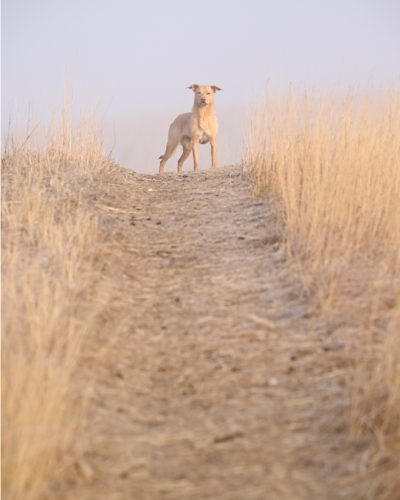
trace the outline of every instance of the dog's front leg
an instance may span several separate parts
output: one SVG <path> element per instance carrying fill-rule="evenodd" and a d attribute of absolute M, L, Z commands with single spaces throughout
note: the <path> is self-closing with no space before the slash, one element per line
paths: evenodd
<path fill-rule="evenodd" d="M 198 147 L 198 143 L 196 139 L 194 139 L 193 144 L 192 150 L 193 154 L 194 166 L 194 171 L 199 170 L 199 156 Z"/>
<path fill-rule="evenodd" d="M 217 142 L 215 137 L 213 137 L 210 142 L 211 146 L 211 156 L 212 168 L 217 168 Z"/>

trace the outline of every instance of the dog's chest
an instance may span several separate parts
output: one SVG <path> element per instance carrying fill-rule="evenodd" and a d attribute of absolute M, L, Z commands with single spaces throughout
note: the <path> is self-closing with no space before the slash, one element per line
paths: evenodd
<path fill-rule="evenodd" d="M 200 144 L 205 144 L 209 142 L 211 138 L 211 134 L 209 130 L 205 129 L 207 130 L 200 130 L 199 133 L 199 139 L 198 139 Z"/>
<path fill-rule="evenodd" d="M 194 114 L 195 122 L 195 136 L 197 140 L 200 144 L 205 144 L 211 141 L 213 136 L 213 131 L 216 127 L 216 118 L 214 113 L 208 110 L 205 111 L 199 110 L 196 111 L 198 112 Z"/>

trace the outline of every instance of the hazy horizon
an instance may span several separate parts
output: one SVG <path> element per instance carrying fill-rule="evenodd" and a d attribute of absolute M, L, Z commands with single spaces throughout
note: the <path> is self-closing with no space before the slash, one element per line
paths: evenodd
<path fill-rule="evenodd" d="M 285 89 L 289 84 L 302 87 L 317 87 L 386 85 L 400 82 L 400 33 L 396 25 L 400 15 L 400 3 L 389 0 L 380 1 L 358 0 L 329 2 L 284 0 L 278 3 L 258 0 L 188 3 L 181 0 L 137 2 L 118 0 L 112 4 L 103 0 L 95 1 L 4 0 L 2 4 L 2 131 L 19 119 L 30 116 L 34 107 L 35 121 L 47 124 L 53 111 L 61 108 L 65 83 L 75 96 L 77 113 L 97 111 L 102 123 L 105 146 L 122 165 L 143 172 L 155 172 L 158 165 L 157 157 L 163 152 L 169 124 L 177 114 L 191 110 L 193 95 L 186 87 L 192 83 L 212 83 L 224 88 L 216 97 L 220 128 L 220 165 L 241 161 L 246 111 L 268 87 Z M 202 148 L 202 168 L 208 167 L 208 146 Z M 170 159 L 167 170 L 174 170 L 177 161 Z"/>

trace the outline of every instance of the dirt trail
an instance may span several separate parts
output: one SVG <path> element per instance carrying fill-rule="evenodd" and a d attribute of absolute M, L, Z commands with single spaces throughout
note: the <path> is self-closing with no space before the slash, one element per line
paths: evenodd
<path fill-rule="evenodd" d="M 118 298 L 107 306 L 102 319 L 106 325 L 92 350 L 98 353 L 99 342 L 106 349 L 102 356 L 87 354 L 87 376 L 94 380 L 93 402 L 88 433 L 83 446 L 82 481 L 68 486 L 66 497 L 90 499 L 269 499 L 336 498 L 328 489 L 329 478 L 340 471 L 340 465 L 319 460 L 315 445 L 317 428 L 321 423 L 320 399 L 316 398 L 319 380 L 318 356 L 336 355 L 322 349 L 325 339 L 307 336 L 307 308 L 300 294 L 300 287 L 287 273 L 274 214 L 265 203 L 250 196 L 249 179 L 237 168 L 224 168 L 219 171 L 148 176 L 125 172 L 111 184 L 97 206 L 112 249 L 105 270 Z"/>

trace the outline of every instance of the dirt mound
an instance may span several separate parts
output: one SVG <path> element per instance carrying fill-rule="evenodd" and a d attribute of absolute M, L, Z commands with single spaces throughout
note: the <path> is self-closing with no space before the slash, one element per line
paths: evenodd
<path fill-rule="evenodd" d="M 115 299 L 105 305 L 96 345 L 86 345 L 84 372 L 94 385 L 88 433 L 82 439 L 81 480 L 58 491 L 60 497 L 94 499 L 267 499 L 336 498 L 327 488 L 334 471 L 341 469 L 332 458 L 328 466 L 315 453 L 318 441 L 316 423 L 323 420 L 318 388 L 321 356 L 335 356 L 335 349 L 323 350 L 324 338 L 307 335 L 307 307 L 301 297 L 300 286 L 288 275 L 274 211 L 263 202 L 251 196 L 248 178 L 238 167 L 205 172 L 148 176 L 121 171 L 105 189 L 101 197 L 93 196 L 93 208 L 100 213 L 101 227 L 110 248 L 104 269 L 109 285 L 115 289 Z"/>

